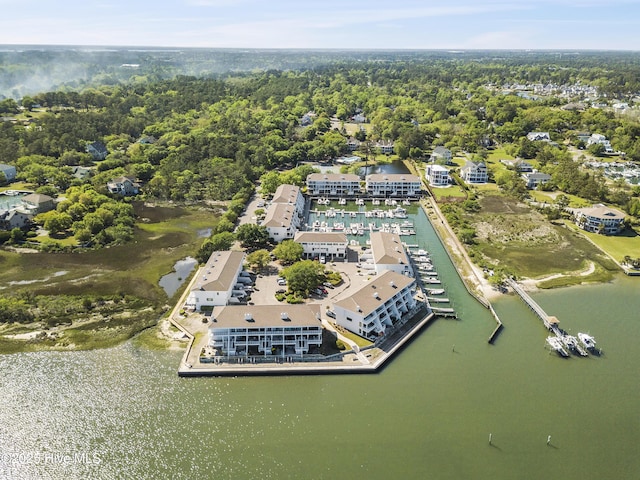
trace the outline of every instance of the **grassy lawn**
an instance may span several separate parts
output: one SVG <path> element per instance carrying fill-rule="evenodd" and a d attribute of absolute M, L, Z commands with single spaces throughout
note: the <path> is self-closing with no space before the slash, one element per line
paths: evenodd
<path fill-rule="evenodd" d="M 601 235 L 594 233 L 581 231 L 581 233 L 618 262 L 622 261 L 624 257 L 628 255 L 633 258 L 640 258 L 640 234 L 634 230 L 629 230 L 620 235 L 614 236 Z"/>
<path fill-rule="evenodd" d="M 14 182 L 10 184 L 5 186 L 0 187 L 0 192 L 3 192 L 9 190 L 35 190 L 36 186 L 35 185 L 24 182 Z"/>
<path fill-rule="evenodd" d="M 487 194 L 490 193 L 497 193 L 499 192 L 499 188 L 497 184 L 493 183 L 486 183 L 488 184 L 477 185 L 473 185 L 472 188 L 477 191 L 483 193 Z"/>
<path fill-rule="evenodd" d="M 444 188 L 431 188 L 431 191 L 435 197 L 436 201 L 441 201 L 447 197 L 462 198 L 466 198 L 466 193 L 462 189 L 462 188 L 456 185 L 457 186 L 451 186 Z"/>
<path fill-rule="evenodd" d="M 369 346 L 373 344 L 374 343 L 364 338 L 345 329 L 344 329 L 339 333 L 345 337 L 349 339 L 355 343 L 358 347 L 363 348 Z"/>

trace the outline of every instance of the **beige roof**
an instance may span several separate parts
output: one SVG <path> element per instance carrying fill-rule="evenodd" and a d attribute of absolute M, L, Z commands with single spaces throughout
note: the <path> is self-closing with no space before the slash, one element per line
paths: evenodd
<path fill-rule="evenodd" d="M 281 184 L 277 189 L 272 200 L 272 203 L 290 203 L 295 204 L 300 193 L 300 189 L 298 186 L 286 184 Z"/>
<path fill-rule="evenodd" d="M 36 205 L 53 201 L 54 199 L 51 197 L 43 194 L 33 193 L 22 198 L 22 202 L 23 201 L 30 204 Z"/>
<path fill-rule="evenodd" d="M 296 213 L 295 207 L 286 203 L 277 203 L 271 205 L 268 209 L 265 218 L 263 222 L 263 226 L 268 227 L 285 227 L 290 225 L 293 217 Z"/>
<path fill-rule="evenodd" d="M 401 182 L 420 183 L 419 177 L 409 174 L 371 174 L 366 176 L 366 182 Z"/>
<path fill-rule="evenodd" d="M 399 235 L 387 232 L 378 231 L 376 232 L 372 232 L 370 236 L 372 253 L 376 264 L 394 264 L 392 265 L 402 264 L 409 265 L 409 261 Z"/>
<path fill-rule="evenodd" d="M 236 274 L 239 270 L 244 260 L 245 253 L 238 251 L 218 251 L 213 252 L 206 264 L 200 271 L 197 279 L 194 284 L 193 290 L 220 291 L 227 291 L 232 287 L 236 279 Z"/>
<path fill-rule="evenodd" d="M 307 176 L 307 182 L 314 181 L 344 182 L 360 182 L 360 177 L 356 174 L 347 174 L 325 173 L 312 173 Z"/>
<path fill-rule="evenodd" d="M 608 219 L 614 219 L 623 220 L 625 217 L 624 213 L 623 213 L 618 210 L 607 207 L 601 204 L 598 204 L 591 207 L 578 209 L 577 210 L 581 213 L 587 216 L 595 218 Z"/>
<path fill-rule="evenodd" d="M 348 297 L 338 300 L 335 304 L 347 310 L 358 313 L 365 317 L 394 296 L 400 291 L 414 283 L 414 279 L 393 271 L 386 271 Z"/>
<path fill-rule="evenodd" d="M 214 312 L 211 328 L 264 328 L 305 326 L 316 327 L 321 327 L 320 316 L 320 304 L 308 304 L 290 305 L 266 305 L 246 306 L 242 305 L 226 306 Z"/>
<path fill-rule="evenodd" d="M 346 235 L 344 233 L 336 232 L 297 232 L 293 240 L 299 243 L 334 243 L 347 244 L 348 242 Z"/>

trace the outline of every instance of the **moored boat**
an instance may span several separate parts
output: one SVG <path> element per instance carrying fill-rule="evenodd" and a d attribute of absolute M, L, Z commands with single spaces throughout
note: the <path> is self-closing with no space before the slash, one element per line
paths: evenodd
<path fill-rule="evenodd" d="M 569 355 L 565 349 L 564 349 L 562 341 L 557 337 L 555 336 L 549 336 L 546 340 L 547 344 L 561 356 L 564 357 L 568 357 Z"/>
<path fill-rule="evenodd" d="M 578 337 L 581 343 L 589 350 L 595 350 L 596 348 L 596 342 L 594 338 L 588 334 L 584 333 L 578 333 Z"/>

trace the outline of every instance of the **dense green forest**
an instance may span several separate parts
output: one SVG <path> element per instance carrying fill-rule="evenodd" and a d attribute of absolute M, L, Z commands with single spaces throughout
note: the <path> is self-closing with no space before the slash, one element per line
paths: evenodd
<path fill-rule="evenodd" d="M 605 134 L 616 150 L 625 152 L 627 160 L 640 161 L 640 124 L 634 117 L 617 115 L 609 108 L 591 108 L 591 103 L 630 102 L 640 90 L 640 63 L 636 55 L 624 53 L 611 54 L 542 52 L 532 53 L 478 52 L 454 55 L 441 52 L 375 52 L 330 54 L 315 51 L 305 57 L 300 53 L 244 53 L 223 52 L 229 62 L 242 56 L 241 66 L 253 65 L 261 57 L 269 64 L 277 57 L 282 65 L 298 65 L 306 57 L 310 68 L 233 73 L 227 70 L 224 75 L 203 77 L 179 75 L 162 80 L 161 75 L 123 79 L 115 77 L 101 85 L 44 92 L 0 102 L 2 116 L 18 115 L 18 122 L 5 121 L 0 124 L 0 162 L 17 166 L 18 178 L 53 196 L 87 183 L 98 195 L 105 194 L 108 180 L 125 174 L 141 182 L 143 198 L 184 202 L 224 201 L 249 190 L 264 173 L 296 166 L 303 161 L 327 161 L 347 152 L 348 133 L 345 126 L 356 113 L 368 119 L 355 134 L 361 141 L 393 140 L 398 157 L 424 160 L 437 144 L 480 160 L 489 148 L 501 146 L 514 155 L 537 160 L 542 169 L 554 175 L 554 186 L 593 200 L 608 200 L 623 206 L 630 201 L 629 194 L 615 196 L 598 176 L 581 171 L 566 150 L 568 145 L 577 145 L 576 133 L 584 131 Z M 553 94 L 527 99 L 503 87 L 515 83 L 572 86 L 592 86 L 591 94 L 576 92 L 572 96 Z M 87 143 L 102 141 L 109 152 L 105 159 L 95 161 L 85 150 Z M 556 146 L 525 139 L 530 131 L 548 131 Z M 91 167 L 93 175 L 85 180 L 73 175 L 75 166 Z M 85 238 L 87 229 L 76 207 L 71 216 Z M 182 62 L 194 69 L 204 53 L 200 51 Z M 312 125 L 302 127 L 300 119 L 308 112 L 315 112 Z M 118 238 L 127 238 L 128 220 L 122 221 Z M 103 66 L 90 80 L 97 83 L 109 69 Z M 571 102 L 583 102 L 584 108 L 564 109 Z M 21 64 L 4 64 L 5 74 Z M 58 207 L 65 212 L 70 207 L 67 201 Z M 510 183 L 499 179 L 507 190 Z"/>

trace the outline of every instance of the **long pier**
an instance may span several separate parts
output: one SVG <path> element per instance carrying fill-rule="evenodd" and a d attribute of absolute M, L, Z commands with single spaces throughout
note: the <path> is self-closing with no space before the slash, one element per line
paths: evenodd
<path fill-rule="evenodd" d="M 539 304 L 532 299 L 530 295 L 526 292 L 511 278 L 507 278 L 505 281 L 513 290 L 542 321 L 547 329 L 557 334 L 558 326 L 557 318 L 549 316 Z"/>

